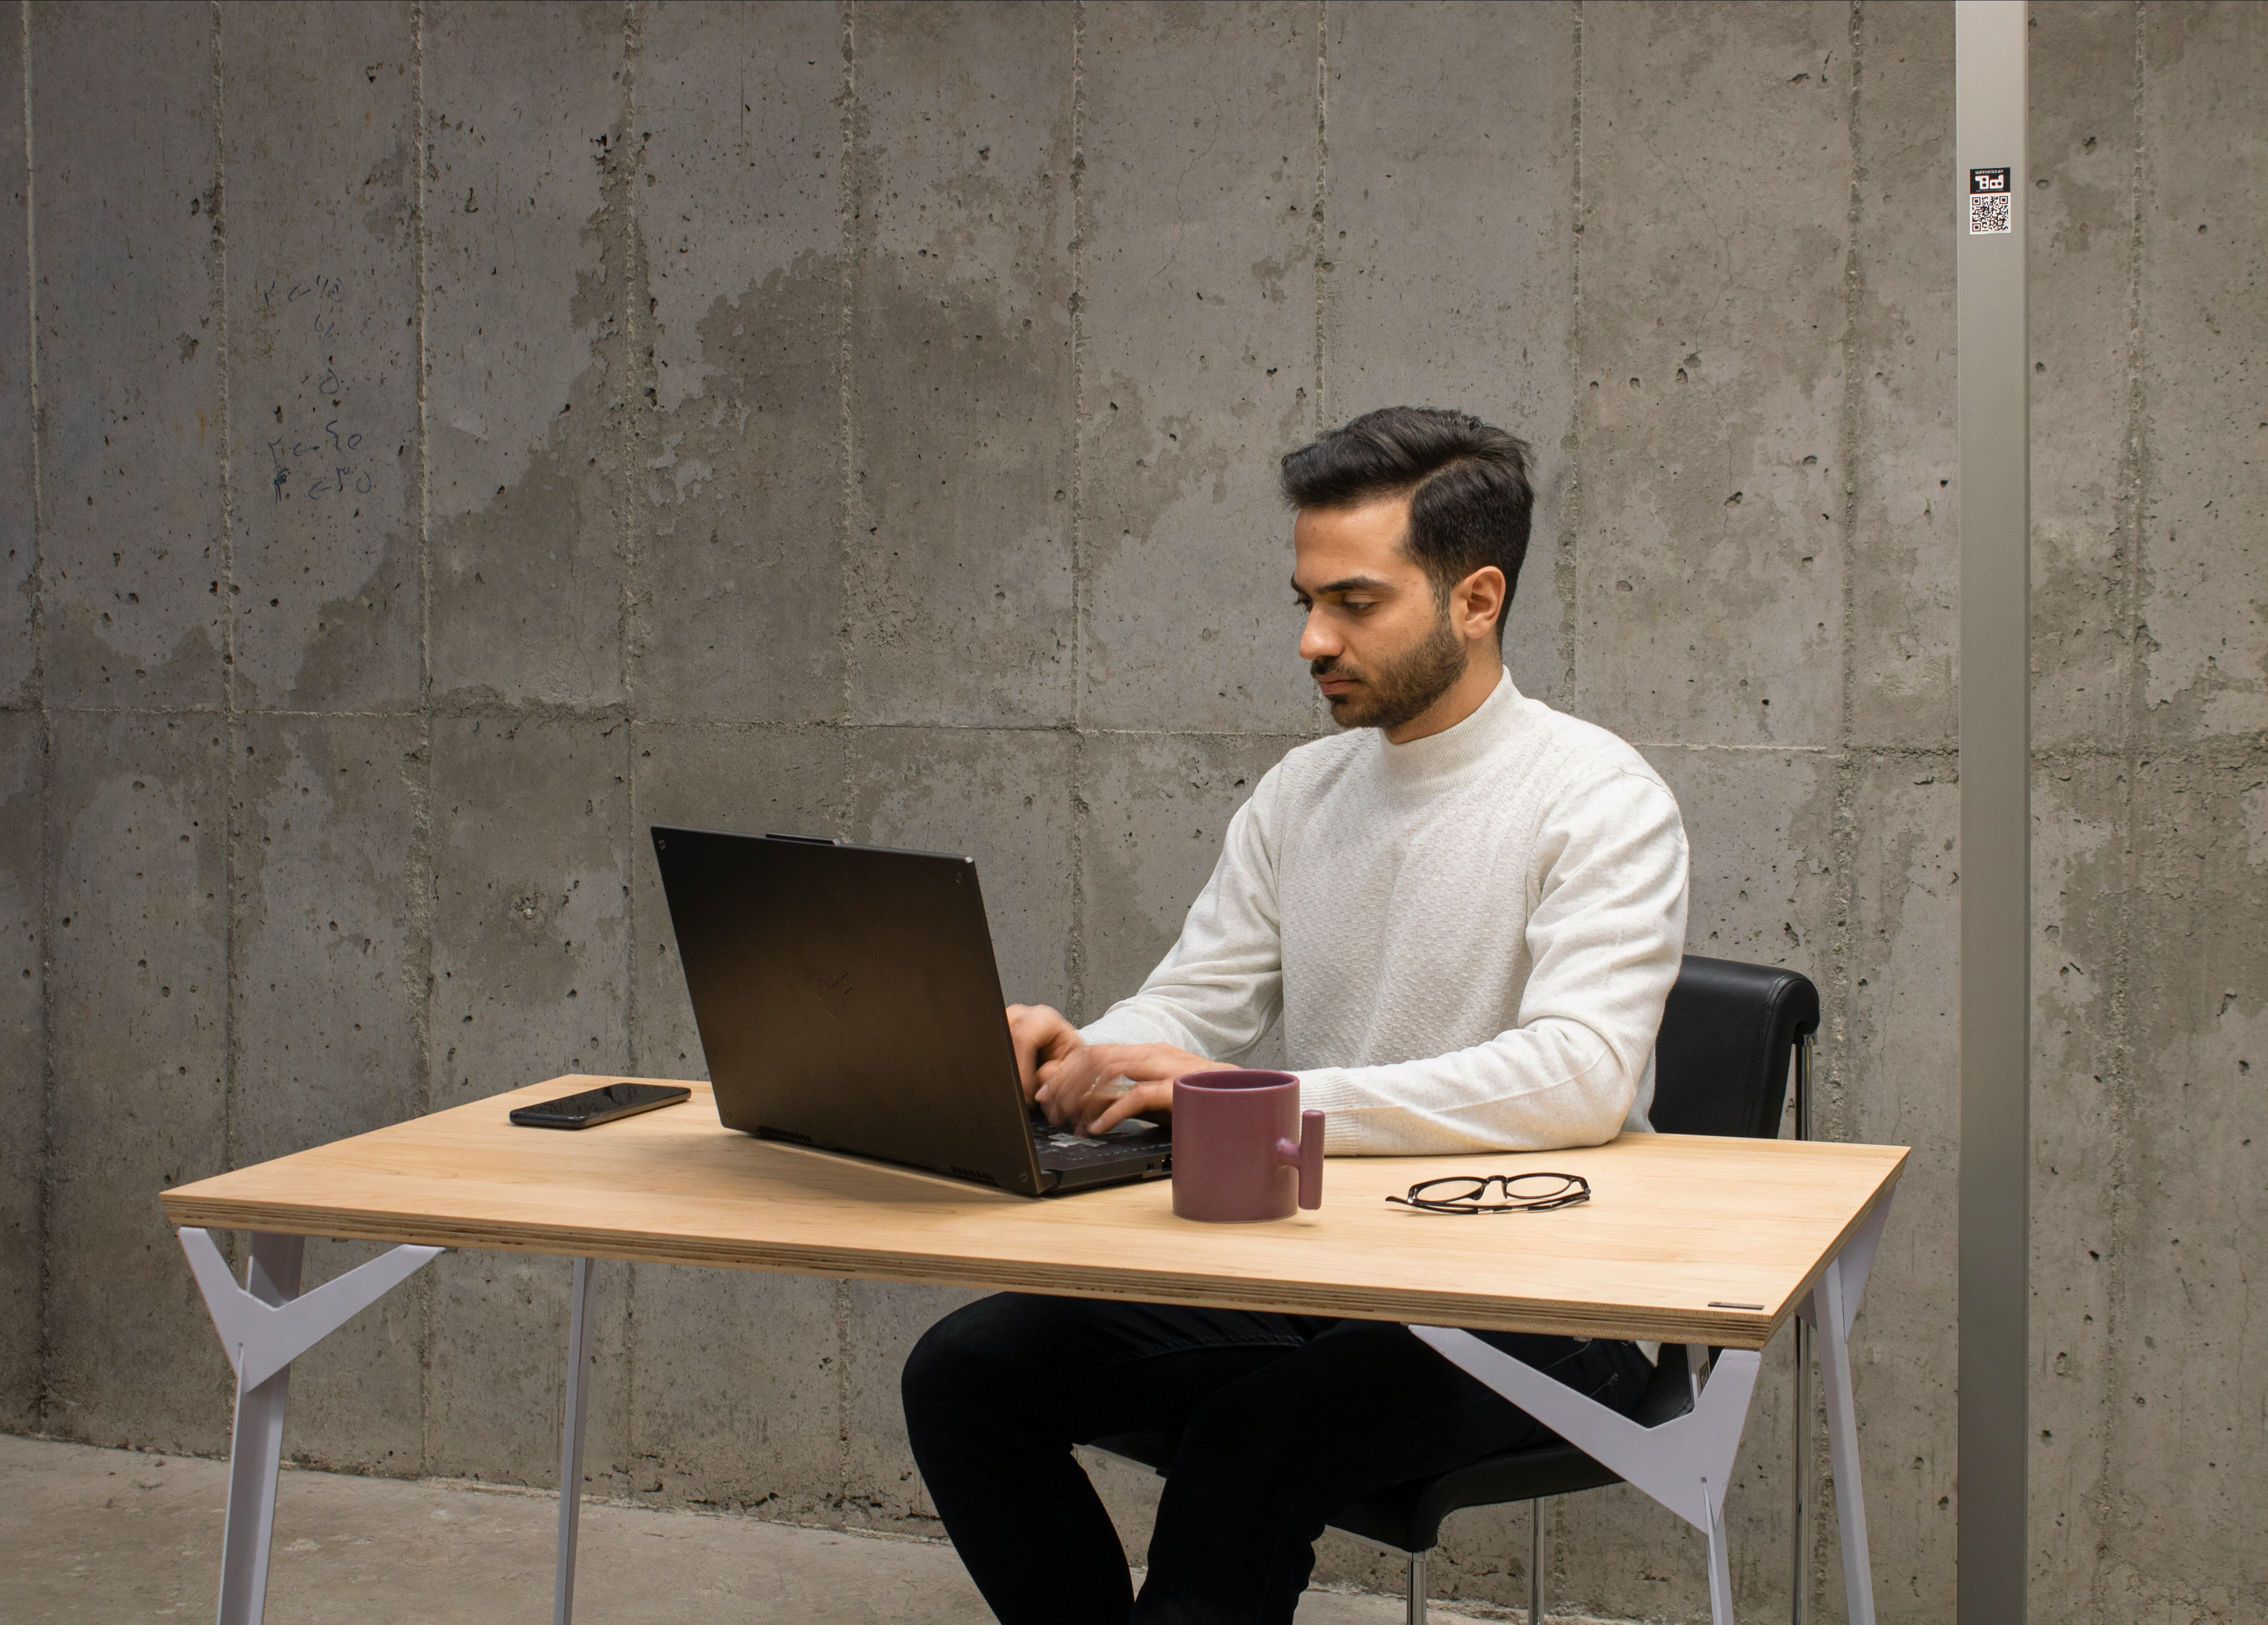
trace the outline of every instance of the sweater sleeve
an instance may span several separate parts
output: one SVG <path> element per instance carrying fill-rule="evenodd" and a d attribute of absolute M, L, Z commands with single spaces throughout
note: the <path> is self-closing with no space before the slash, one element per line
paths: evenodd
<path fill-rule="evenodd" d="M 1093 1043 L 1165 1042 L 1228 1065 L 1241 1061 L 1269 1031 L 1281 1009 L 1282 976 L 1276 866 L 1272 840 L 1281 791 L 1280 766 L 1264 775 L 1251 798 L 1233 816 L 1213 873 L 1186 916 L 1179 938 L 1135 995 L 1119 1002 L 1081 1032 Z"/>
<path fill-rule="evenodd" d="M 1688 852 L 1677 806 L 1667 789 L 1643 769 L 1618 766 L 1575 784 L 1547 811 L 1537 841 L 1535 904 L 1526 929 L 1531 970 L 1520 1000 L 1517 1026 L 1485 1042 L 1432 1057 L 1381 1065 L 1302 1070 L 1303 1106 L 1328 1112 L 1327 1146 L 1333 1154 L 1410 1155 L 1472 1151 L 1527 1151 L 1602 1143 L 1644 1119 L 1632 1109 L 1650 1078 L 1654 1040 L 1680 964 L 1687 910 Z"/>

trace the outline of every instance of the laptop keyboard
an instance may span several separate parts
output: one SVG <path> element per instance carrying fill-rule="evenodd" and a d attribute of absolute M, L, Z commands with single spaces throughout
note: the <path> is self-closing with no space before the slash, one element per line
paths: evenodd
<path fill-rule="evenodd" d="M 1165 1130 L 1145 1120 L 1132 1119 L 1117 1129 L 1101 1136 L 1088 1136 L 1036 1119 L 1031 1125 L 1033 1141 L 1042 1166 L 1060 1170 L 1124 1158 L 1130 1155 L 1170 1149 L 1170 1138 Z"/>

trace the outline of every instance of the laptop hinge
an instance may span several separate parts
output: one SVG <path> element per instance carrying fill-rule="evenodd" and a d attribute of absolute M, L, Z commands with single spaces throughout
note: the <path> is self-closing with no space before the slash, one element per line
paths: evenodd
<path fill-rule="evenodd" d="M 764 839 L 806 844 L 836 846 L 846 844 L 836 837 L 813 836 L 775 832 L 768 832 Z"/>

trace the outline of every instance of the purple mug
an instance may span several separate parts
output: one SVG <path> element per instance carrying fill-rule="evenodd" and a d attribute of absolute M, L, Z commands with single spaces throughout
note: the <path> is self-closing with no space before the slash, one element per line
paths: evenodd
<path fill-rule="evenodd" d="M 1312 1210 L 1320 1207 L 1323 1155 L 1324 1113 L 1300 1110 L 1300 1079 L 1293 1074 L 1266 1070 L 1223 1070 L 1189 1074 L 1174 1081 L 1173 1095 L 1173 1207 L 1177 1217 L 1207 1222 L 1250 1222 L 1289 1217 L 1296 1208 Z"/>

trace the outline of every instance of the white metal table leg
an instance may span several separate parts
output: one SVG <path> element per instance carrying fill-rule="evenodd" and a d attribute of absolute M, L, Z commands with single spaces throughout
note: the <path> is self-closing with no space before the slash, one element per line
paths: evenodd
<path fill-rule="evenodd" d="M 1854 1397 L 1849 1362 L 1849 1337 L 1888 1216 L 1890 1201 L 1885 1197 L 1825 1271 L 1798 1316 L 1811 1322 L 1821 1366 L 1846 1599 L 1846 1616 L 1851 1625 L 1874 1625 L 1875 1616 L 1867 1533 L 1866 1527 Z"/>
<path fill-rule="evenodd" d="M 263 1612 L 283 1429 L 291 1371 L 288 1364 L 251 1387 L 239 1385 L 235 1408 L 218 1615 L 220 1625 L 259 1625 Z M 258 1232 L 253 1236 L 247 1290 L 258 1301 L 275 1307 L 298 1297 L 306 1238 Z"/>
<path fill-rule="evenodd" d="M 1706 1562 L 1712 1618 L 1720 1625 L 1730 1625 L 1734 1618 L 1728 1546 L 1723 1518 L 1721 1495 L 1709 1503 L 1710 1523 L 1706 1534 Z"/>
<path fill-rule="evenodd" d="M 444 1250 L 429 1246 L 400 1246 L 303 1296 L 298 1293 L 306 1238 L 263 1232 L 253 1233 L 247 1287 L 239 1288 L 217 1246 L 203 1229 L 184 1227 L 178 1235 L 239 1381 L 217 1618 L 220 1625 L 260 1625 L 263 1613 L 282 1434 L 291 1361 Z"/>
<path fill-rule="evenodd" d="M 1687 1349 L 1688 1379 L 1694 1384 L 1695 1401 L 1689 1413 L 1649 1429 L 1593 1401 L 1462 1330 L 1412 1325 L 1408 1329 L 1460 1367 L 1701 1531 L 1707 1540 L 1712 1618 L 1715 1625 L 1733 1625 L 1733 1607 L 1723 1503 L 1762 1359 L 1756 1350 L 1721 1350 L 1703 1387 L 1704 1350 Z M 1851 1237 L 1797 1312 L 1815 1325 L 1822 1364 L 1850 1625 L 1874 1625 L 1874 1615 L 1848 1353 L 1848 1338 L 1889 1213 L 1887 1195 Z"/>
<path fill-rule="evenodd" d="M 1814 1298 L 1822 1333 L 1819 1341 L 1846 1598 L 1846 1614 L 1851 1625 L 1874 1625 L 1874 1614 L 1853 1394 L 1848 1357 L 1848 1330 L 1856 1305 L 1849 1300 L 1840 1261 L 1825 1274 Z"/>
<path fill-rule="evenodd" d="M 571 1625 L 572 1616 L 592 1335 L 592 1260 L 579 1257 L 574 1261 L 563 1421 L 555 1602 L 555 1625 Z"/>
<path fill-rule="evenodd" d="M 1688 1353 L 1688 1380 L 1697 1383 L 1693 1409 L 1683 1415 L 1648 1429 L 1462 1330 L 1411 1325 L 1411 1333 L 1553 1431 L 1702 1531 L 1709 1542 L 1713 1625 L 1733 1625 L 1722 1505 L 1762 1359 L 1755 1350 L 1725 1350 L 1718 1356 L 1705 1387 L 1697 1386 L 1701 1357 L 1697 1349 Z"/>

